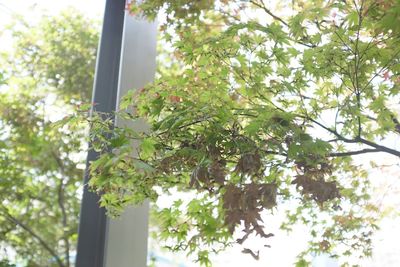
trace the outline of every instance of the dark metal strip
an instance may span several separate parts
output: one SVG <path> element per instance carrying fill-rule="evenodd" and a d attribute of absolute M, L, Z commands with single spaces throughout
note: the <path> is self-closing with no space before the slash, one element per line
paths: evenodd
<path fill-rule="evenodd" d="M 107 0 L 106 4 L 102 31 L 97 59 L 93 96 L 93 103 L 95 103 L 95 110 L 108 113 L 112 113 L 116 108 L 117 93 L 121 50 L 125 8 L 125 0 Z M 84 189 L 81 208 L 77 250 L 76 267 L 102 267 L 104 264 L 104 253 L 106 229 L 106 221 L 105 210 L 99 207 L 99 197 L 95 194 L 88 191 L 87 184 L 89 179 L 88 170 L 89 163 L 98 157 L 98 153 L 92 150 L 88 151 L 86 170 L 84 180 Z"/>

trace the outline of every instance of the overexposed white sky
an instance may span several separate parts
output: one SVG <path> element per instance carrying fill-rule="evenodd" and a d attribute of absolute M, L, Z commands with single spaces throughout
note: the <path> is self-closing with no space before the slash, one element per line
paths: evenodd
<path fill-rule="evenodd" d="M 47 10 L 53 14 L 58 12 L 70 6 L 75 8 L 81 11 L 89 16 L 93 18 L 98 17 L 102 17 L 103 12 L 105 3 L 105 0 L 38 0 L 0 0 L 0 24 L 8 20 L 13 16 L 18 13 L 19 14 L 25 15 L 27 20 L 30 20 L 39 17 L 43 14 L 43 10 Z"/>
<path fill-rule="evenodd" d="M 0 29 L 1 29 L 10 24 L 15 17 L 21 16 L 29 23 L 35 24 L 44 14 L 49 15 L 55 15 L 64 9 L 72 7 L 87 15 L 88 17 L 96 19 L 102 19 L 105 5 L 105 0 L 32 0 L 0 0 Z M 0 50 L 9 48 L 11 45 L 10 39 L 3 35 L 0 35 Z"/>

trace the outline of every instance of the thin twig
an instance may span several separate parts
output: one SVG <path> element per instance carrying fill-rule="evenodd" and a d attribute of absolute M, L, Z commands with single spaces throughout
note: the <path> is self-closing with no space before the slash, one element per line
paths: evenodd
<path fill-rule="evenodd" d="M 44 249 L 48 251 L 54 258 L 57 262 L 60 267 L 65 267 L 64 263 L 62 261 L 55 251 L 45 242 L 43 238 L 42 238 L 37 234 L 29 227 L 16 218 L 11 215 L 5 208 L 2 208 L 3 212 L 4 212 L 7 219 L 12 222 L 19 226 L 27 232 L 42 245 Z"/>

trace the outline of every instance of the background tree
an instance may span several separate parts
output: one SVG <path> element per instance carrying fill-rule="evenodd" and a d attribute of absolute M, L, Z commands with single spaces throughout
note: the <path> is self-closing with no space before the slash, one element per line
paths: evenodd
<path fill-rule="evenodd" d="M 13 264 L 9 264 L 11 263 L 7 260 L 1 260 L 0 262 L 0 266 L 3 267 L 15 267 L 17 266 Z"/>
<path fill-rule="evenodd" d="M 0 247 L 15 250 L 18 259 L 22 259 L 29 266 L 70 266 L 76 244 L 78 216 L 80 207 L 79 192 L 84 171 L 78 164 L 82 162 L 83 137 L 86 131 L 81 128 L 53 128 L 52 123 L 72 110 L 74 105 L 90 102 L 98 37 L 98 23 L 88 19 L 77 11 L 72 9 L 55 16 L 44 16 L 37 25 L 33 26 L 24 21 L 17 21 L 6 30 L 12 35 L 13 47 L 9 52 L 2 53 L 0 58 L 4 82 L 0 90 L 0 169 Z"/>

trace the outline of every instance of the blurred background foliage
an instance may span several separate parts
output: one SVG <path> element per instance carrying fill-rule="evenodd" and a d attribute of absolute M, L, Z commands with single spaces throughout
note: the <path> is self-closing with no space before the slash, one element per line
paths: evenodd
<path fill-rule="evenodd" d="M 79 191 L 83 175 L 84 164 L 81 151 L 85 148 L 84 136 L 86 132 L 86 128 L 53 128 L 52 123 L 71 112 L 76 105 L 89 102 L 91 95 L 99 33 L 99 22 L 90 19 L 76 10 L 68 9 L 54 16 L 44 15 L 36 25 L 19 17 L 7 28 L 2 29 L 2 34 L 11 36 L 12 48 L 2 52 L 0 56 L 1 75 L 0 96 L 0 238 L 0 249 L 16 255 L 16 259 L 26 266 L 71 266 L 76 245 L 78 218 L 80 206 Z M 1 266 L 11 266 L 6 259 Z"/>

